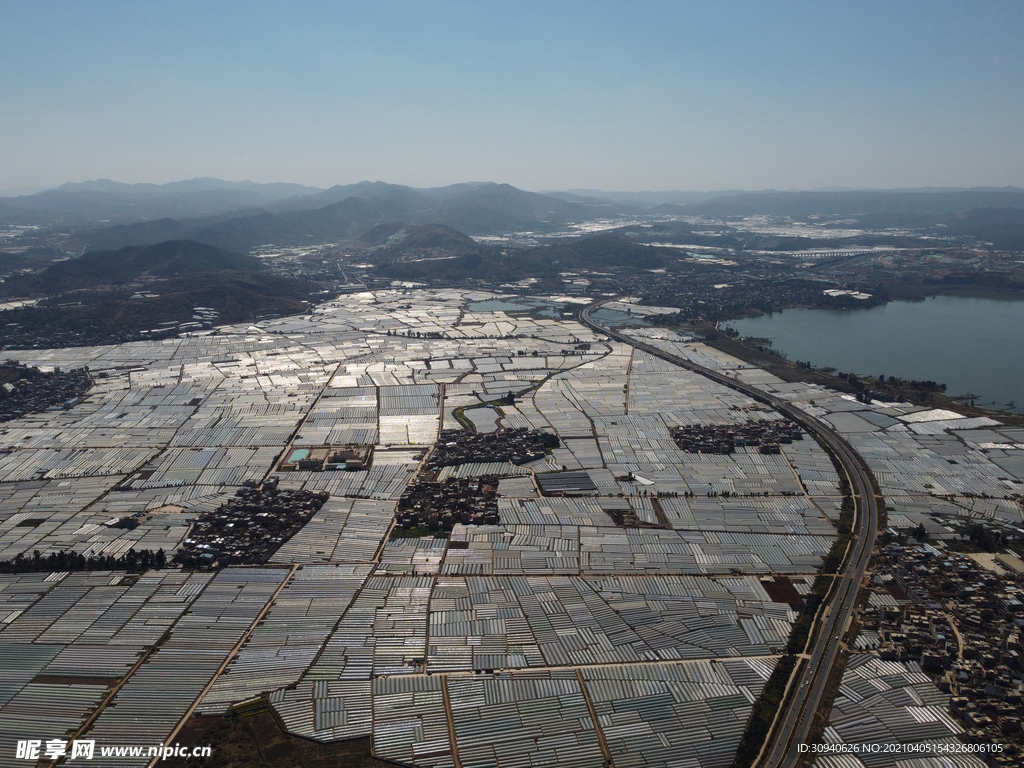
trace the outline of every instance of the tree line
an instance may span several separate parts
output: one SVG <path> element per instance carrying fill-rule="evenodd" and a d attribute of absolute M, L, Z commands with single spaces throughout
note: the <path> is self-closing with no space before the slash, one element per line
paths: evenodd
<path fill-rule="evenodd" d="M 21 573 L 53 573 L 67 571 L 123 570 L 130 571 L 144 571 L 152 568 L 163 569 L 167 564 L 166 554 L 162 548 L 155 551 L 149 550 L 130 550 L 119 557 L 108 555 L 88 555 L 67 551 L 57 552 L 44 556 L 36 549 L 30 558 L 21 553 L 11 560 L 0 561 L 0 573 L 16 574 Z"/>

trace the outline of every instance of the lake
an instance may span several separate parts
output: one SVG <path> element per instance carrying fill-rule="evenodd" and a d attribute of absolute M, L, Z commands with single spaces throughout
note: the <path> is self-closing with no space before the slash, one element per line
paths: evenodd
<path fill-rule="evenodd" d="M 773 348 L 794 360 L 809 361 L 812 365 L 872 376 L 893 375 L 903 379 L 930 380 L 947 384 L 947 395 L 973 393 L 979 396 L 976 405 L 1024 412 L 1024 298 L 950 295 L 932 297 L 920 302 L 899 301 L 864 310 L 792 309 L 751 319 L 729 321 L 723 324 L 735 328 L 741 335 L 771 339 Z"/>

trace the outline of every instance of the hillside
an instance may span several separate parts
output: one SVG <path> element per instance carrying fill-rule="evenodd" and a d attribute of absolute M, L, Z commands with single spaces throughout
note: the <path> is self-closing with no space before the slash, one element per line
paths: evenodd
<path fill-rule="evenodd" d="M 317 209 L 280 212 L 240 212 L 233 216 L 224 215 L 212 219 L 186 220 L 166 219 L 84 232 L 78 239 L 87 245 L 88 250 L 107 249 L 160 242 L 168 236 L 184 238 L 226 249 L 244 251 L 263 244 L 293 245 L 355 239 L 383 220 L 392 220 L 416 213 L 421 204 L 408 200 L 408 196 L 400 192 L 372 202 L 355 197 Z"/>
<path fill-rule="evenodd" d="M 458 282 L 468 279 L 478 279 L 494 282 L 518 280 L 527 277 L 552 277 L 561 272 L 589 268 L 630 271 L 658 268 L 665 264 L 657 248 L 639 245 L 620 233 L 602 233 L 563 241 L 553 245 L 506 253 L 497 247 L 477 244 L 460 250 L 447 249 L 447 257 L 415 260 L 382 260 L 379 267 L 380 273 L 392 278 L 429 282 L 433 280 L 448 282 Z"/>
<path fill-rule="evenodd" d="M 191 236 L 198 241 L 236 250 L 247 250 L 263 244 L 296 245 L 354 239 L 377 223 L 381 217 L 380 209 L 359 198 L 349 199 L 314 210 L 293 211 L 279 214 L 266 213 L 219 222 L 194 229 Z"/>
<path fill-rule="evenodd" d="M 460 253 L 467 249 L 478 250 L 479 246 L 471 237 L 450 227 L 434 224 L 416 226 L 402 226 L 387 236 L 385 248 L 387 252 L 398 255 L 406 255 L 429 251 L 442 250 L 448 253 Z M 389 227 L 394 225 L 383 225 Z"/>
<path fill-rule="evenodd" d="M 950 234 L 965 235 L 989 242 L 996 248 L 1011 250 L 1024 250 L 1024 208 L 982 208 L 967 211 L 951 216 L 943 217 L 939 220 Z"/>
<path fill-rule="evenodd" d="M 3 295 L 12 296 L 50 295 L 72 290 L 80 290 L 106 285 L 120 285 L 132 282 L 145 274 L 163 278 L 226 270 L 252 272 L 264 269 L 263 263 L 253 257 L 186 240 L 176 240 L 145 246 L 133 246 L 114 251 L 99 251 L 88 253 L 79 258 L 54 264 L 37 274 L 11 278 L 0 287 Z"/>
<path fill-rule="evenodd" d="M 393 237 L 404 230 L 406 226 L 403 222 L 386 222 L 375 226 L 358 238 L 357 241 L 370 246 L 383 246 Z"/>
<path fill-rule="evenodd" d="M 151 294 L 144 298 L 132 298 L 135 288 L 127 287 L 76 291 L 70 304 L 66 299 L 41 302 L 35 306 L 11 310 L 4 313 L 6 325 L 0 348 L 59 347 L 118 343 L 177 335 L 181 330 L 177 325 L 194 322 L 194 307 L 212 308 L 218 314 L 213 324 L 249 322 L 265 317 L 297 314 L 307 311 L 312 300 L 319 296 L 322 285 L 266 272 L 225 272 L 206 272 L 168 278 L 148 285 Z"/>
<path fill-rule="evenodd" d="M 172 240 L 190 239 L 192 228 L 173 218 L 166 217 L 155 221 L 123 225 L 117 225 L 88 233 L 89 251 L 101 251 L 116 250 L 129 245 L 144 246 Z"/>
<path fill-rule="evenodd" d="M 462 195 L 441 202 L 431 217 L 432 222 L 446 225 L 469 234 L 497 234 L 524 228 L 550 229 L 573 220 L 580 220 L 593 216 L 590 206 L 521 190 L 506 184 L 487 184 L 477 186 Z"/>
<path fill-rule="evenodd" d="M 0 275 L 6 275 L 13 271 L 26 267 L 29 261 L 23 256 L 19 254 L 12 254 L 4 252 L 0 252 Z"/>

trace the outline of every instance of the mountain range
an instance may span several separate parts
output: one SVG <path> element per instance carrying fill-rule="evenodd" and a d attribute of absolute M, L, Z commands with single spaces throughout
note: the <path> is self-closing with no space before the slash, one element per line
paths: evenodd
<path fill-rule="evenodd" d="M 854 219 L 864 227 L 910 227 L 962 232 L 1013 248 L 1020 234 L 1018 211 L 1024 210 L 1024 189 L 1015 187 L 970 189 L 773 191 L 704 193 L 671 192 L 607 193 L 595 189 L 539 194 L 505 184 L 474 182 L 420 189 L 376 181 L 321 189 L 297 185 L 195 179 L 163 185 L 125 184 L 104 180 L 65 185 L 36 195 L 0 199 L 0 224 L 31 224 L 67 227 L 72 231 L 72 240 L 89 250 L 114 250 L 129 245 L 145 245 L 172 240 L 188 239 L 233 251 L 246 251 L 263 244 L 298 245 L 355 240 L 381 224 L 443 225 L 472 236 L 564 230 L 572 222 L 654 215 L 673 217 L 694 216 L 723 219 L 757 215 Z"/>
<path fill-rule="evenodd" d="M 593 203 L 571 202 L 518 189 L 506 184 L 467 184 L 433 190 L 421 190 L 377 182 L 332 189 L 299 198 L 290 198 L 260 210 L 241 211 L 202 219 L 164 219 L 106 227 L 81 233 L 76 237 L 91 250 L 109 250 L 129 245 L 157 243 L 169 239 L 189 239 L 223 248 L 244 251 L 263 244 L 290 245 L 354 240 L 381 223 L 400 222 L 411 225 L 441 224 L 470 235 L 498 234 L 533 229 L 544 231 L 560 228 L 573 221 L 638 213 L 637 209 L 604 201 Z M 300 200 L 307 206 L 323 204 L 319 207 L 296 208 Z"/>
<path fill-rule="evenodd" d="M 124 223 L 171 216 L 196 217 L 249 208 L 259 208 L 290 197 L 302 196 L 322 191 L 317 188 L 285 183 L 261 184 L 249 181 L 231 182 L 207 177 L 165 184 L 128 184 L 102 179 L 78 183 L 70 183 L 34 194 L 0 198 L 0 223 L 30 225 L 94 226 L 99 223 Z"/>

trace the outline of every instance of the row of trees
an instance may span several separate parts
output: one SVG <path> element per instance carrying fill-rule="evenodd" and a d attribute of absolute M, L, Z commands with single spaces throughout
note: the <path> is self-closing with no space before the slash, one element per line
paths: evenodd
<path fill-rule="evenodd" d="M 31 557 L 26 557 L 20 553 L 12 560 L 0 561 L 0 573 L 30 573 L 37 572 L 52 573 L 66 571 L 120 570 L 133 571 L 143 571 L 151 568 L 162 569 L 167 565 L 166 554 L 162 548 L 154 551 L 148 549 L 138 551 L 132 550 L 116 558 L 111 555 L 92 555 L 86 556 L 80 553 L 62 551 L 44 556 L 36 549 Z"/>

